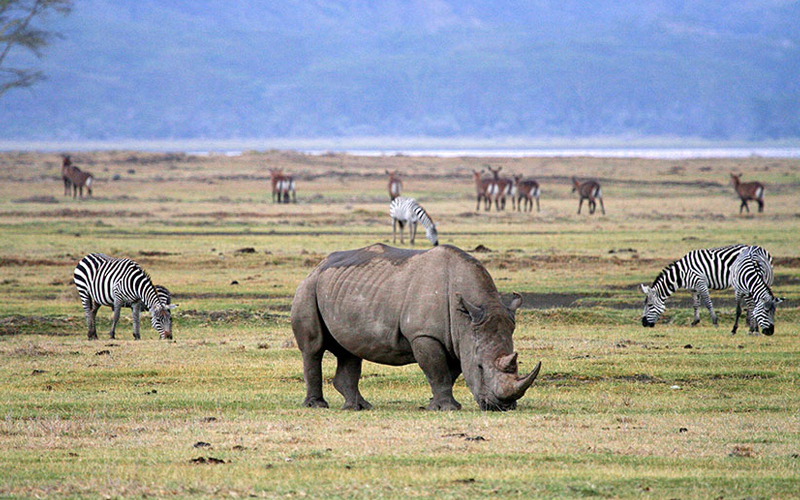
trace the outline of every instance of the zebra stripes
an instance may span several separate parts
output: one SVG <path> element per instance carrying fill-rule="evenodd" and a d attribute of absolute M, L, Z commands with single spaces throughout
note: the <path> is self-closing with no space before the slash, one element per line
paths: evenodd
<path fill-rule="evenodd" d="M 100 253 L 94 253 L 86 256 L 79 262 L 74 271 L 74 280 L 85 312 L 89 339 L 97 339 L 95 322 L 97 310 L 102 306 L 109 306 L 113 308 L 113 316 L 110 337 L 115 339 L 115 329 L 119 319 L 120 309 L 124 307 L 131 307 L 133 320 L 133 337 L 139 339 L 139 315 L 143 307 L 151 312 L 151 323 L 162 339 L 172 337 L 172 325 L 170 309 L 176 306 L 163 303 L 163 296 L 152 283 L 148 274 L 135 262 L 129 259 L 114 258 Z M 165 289 L 168 302 L 170 293 Z"/>
<path fill-rule="evenodd" d="M 768 252 L 759 246 L 751 246 L 743 248 L 731 267 L 731 284 L 735 293 L 737 304 L 735 321 L 731 333 L 736 333 L 742 310 L 742 304 L 746 302 L 747 310 L 746 319 L 752 333 L 758 332 L 759 327 L 764 335 L 772 335 L 774 331 L 774 317 L 777 303 L 783 302 L 783 298 L 775 298 L 770 287 L 773 280 L 773 276 L 770 257 Z"/>
<path fill-rule="evenodd" d="M 396 230 L 398 225 L 400 226 L 401 244 L 403 244 L 404 229 L 404 225 L 408 223 L 410 236 L 410 242 L 413 246 L 415 240 L 417 223 L 421 223 L 426 230 L 426 236 L 434 246 L 438 246 L 438 233 L 434 222 L 421 205 L 419 205 L 415 199 L 400 196 L 391 201 L 389 213 L 393 220 L 393 242 L 396 242 Z"/>
<path fill-rule="evenodd" d="M 678 288 L 690 290 L 693 299 L 694 317 L 692 325 L 699 324 L 699 308 L 701 303 L 709 310 L 714 326 L 718 323 L 709 294 L 709 290 L 721 290 L 731 286 L 731 266 L 745 246 L 740 244 L 716 248 L 693 250 L 680 259 L 672 263 L 662 270 L 651 286 L 640 285 L 641 292 L 646 295 L 642 317 L 642 324 L 646 327 L 653 327 L 665 309 L 665 302 Z M 769 263 L 768 269 L 761 268 L 762 275 L 771 283 L 772 277 L 771 265 L 772 258 L 764 249 L 764 261 Z"/>

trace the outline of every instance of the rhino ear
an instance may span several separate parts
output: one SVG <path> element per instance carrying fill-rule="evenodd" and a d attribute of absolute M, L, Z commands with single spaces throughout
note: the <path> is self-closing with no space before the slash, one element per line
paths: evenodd
<path fill-rule="evenodd" d="M 514 313 L 521 305 L 523 300 L 521 295 L 517 292 L 513 292 L 513 298 L 509 305 L 508 304 L 507 308 L 511 313 Z"/>
<path fill-rule="evenodd" d="M 456 293 L 455 295 L 459 302 L 459 306 L 461 311 L 469 315 L 471 320 L 473 324 L 480 324 L 485 318 L 485 311 L 483 306 L 477 306 L 472 304 L 463 298 L 460 293 Z"/>

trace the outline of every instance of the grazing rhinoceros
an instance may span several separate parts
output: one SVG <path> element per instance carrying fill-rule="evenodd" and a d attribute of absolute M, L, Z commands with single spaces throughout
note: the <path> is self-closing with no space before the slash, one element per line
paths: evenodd
<path fill-rule="evenodd" d="M 406 250 L 376 244 L 362 249 L 332 253 L 317 266 L 297 289 L 291 309 L 292 328 L 303 357 L 307 394 L 304 404 L 310 407 L 329 407 L 322 394 L 322 360 L 324 351 L 329 350 L 339 359 L 333 385 L 345 398 L 344 408 L 358 410 L 372 408 L 358 390 L 362 359 L 389 365 L 419 364 L 431 385 L 433 396 L 427 408 L 431 410 L 455 410 L 461 407 L 452 395 L 452 386 L 461 372 L 481 410 L 511 410 L 539 374 L 540 362 L 525 378 L 517 375 L 517 355 L 513 350 L 512 334 L 515 327 L 515 311 L 522 302 L 518 293 L 508 306 L 504 305 L 490 275 L 476 259 L 456 247 L 444 245 L 425 251 Z"/>

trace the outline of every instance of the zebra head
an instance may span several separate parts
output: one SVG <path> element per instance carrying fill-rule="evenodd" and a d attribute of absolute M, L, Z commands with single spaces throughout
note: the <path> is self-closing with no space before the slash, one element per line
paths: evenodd
<path fill-rule="evenodd" d="M 664 301 L 656 292 L 654 288 L 641 284 L 640 289 L 643 294 L 645 294 L 644 307 L 642 315 L 642 325 L 645 327 L 654 327 L 659 318 L 665 309 L 665 305 Z"/>
<path fill-rule="evenodd" d="M 773 298 L 775 297 L 764 300 L 757 300 L 752 313 L 753 320 L 758 326 L 763 334 L 769 336 L 773 335 L 774 331 L 774 318 L 777 304 L 783 302 L 784 298 Z"/>
<path fill-rule="evenodd" d="M 177 305 L 169 305 L 163 306 L 155 306 L 150 312 L 151 314 L 151 323 L 153 328 L 158 332 L 161 339 L 172 339 L 172 326 L 171 309 L 177 307 Z"/>
<path fill-rule="evenodd" d="M 438 246 L 439 242 L 438 241 L 438 232 L 435 225 L 432 225 L 426 229 L 426 236 L 433 245 L 434 246 Z"/>

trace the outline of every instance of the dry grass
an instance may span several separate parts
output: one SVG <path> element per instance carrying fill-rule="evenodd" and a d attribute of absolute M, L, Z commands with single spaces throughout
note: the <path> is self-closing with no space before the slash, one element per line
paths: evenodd
<path fill-rule="evenodd" d="M 798 491 L 800 347 L 800 262 L 798 258 L 800 162 L 768 159 L 677 161 L 578 158 L 512 159 L 358 158 L 336 155 L 313 157 L 284 152 L 250 153 L 231 158 L 117 152 L 73 155 L 73 162 L 97 175 L 96 199 L 80 201 L 62 198 L 58 155 L 0 154 L 0 208 L 3 245 L 0 256 L 0 497 L 126 498 L 137 497 L 401 498 L 532 497 L 791 497 Z M 542 359 L 542 375 L 514 413 L 481 414 L 462 381 L 455 389 L 464 411 L 444 414 L 424 412 L 430 389 L 417 366 L 389 367 L 365 363 L 362 391 L 376 409 L 358 414 L 337 410 L 343 399 L 326 383 L 330 411 L 300 409 L 304 391 L 300 358 L 291 333 L 288 310 L 296 285 L 327 252 L 391 240 L 384 169 L 404 172 L 406 194 L 418 197 L 437 221 L 442 241 L 470 250 L 482 244 L 490 251 L 474 255 L 486 264 L 501 291 L 526 294 L 515 337 L 523 370 Z M 700 327 L 691 328 L 685 293 L 677 297 L 656 329 L 640 328 L 636 284 L 652 280 L 662 266 L 691 249 L 739 241 L 761 243 L 776 256 L 776 291 L 790 299 L 780 311 L 774 338 L 727 334 L 733 315 L 728 291 L 713 294 L 723 326 L 712 329 L 704 312 Z M 146 324 L 141 342 L 132 342 L 129 314 L 124 312 L 117 339 L 88 342 L 70 275 L 75 262 L 91 250 L 133 257 L 177 296 L 175 342 L 161 342 Z M 537 176 L 543 185 L 542 213 L 476 212 L 470 171 L 486 164 Z M 568 181 L 573 174 L 602 180 L 608 216 L 578 216 Z M 767 184 L 767 212 L 742 216 L 727 181 L 730 170 Z M 281 167 L 298 177 L 298 205 L 271 204 L 268 175 L 270 167 Z M 99 330 L 108 329 L 109 310 L 102 309 Z M 325 377 L 333 376 L 333 358 L 324 361 Z"/>

